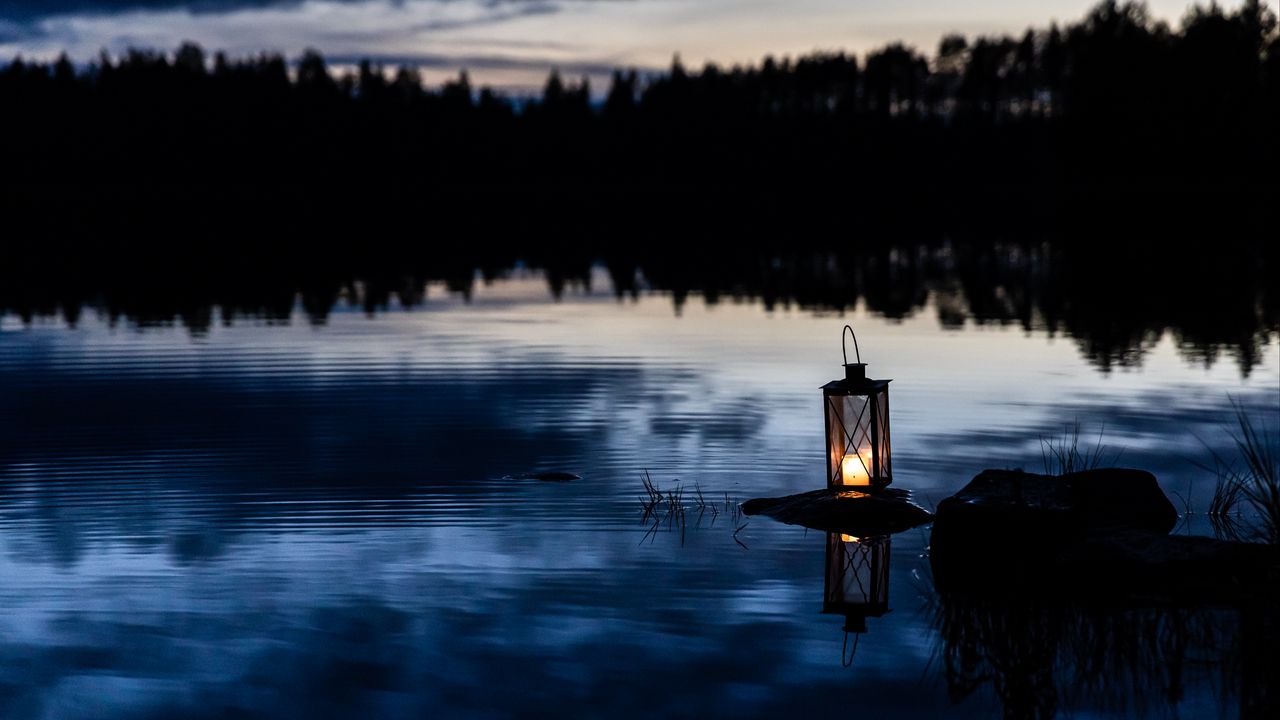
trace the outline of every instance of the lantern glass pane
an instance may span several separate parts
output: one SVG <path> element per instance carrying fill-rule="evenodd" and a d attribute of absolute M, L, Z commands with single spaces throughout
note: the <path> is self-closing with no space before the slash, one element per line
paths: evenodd
<path fill-rule="evenodd" d="M 871 485 L 871 478 L 876 476 L 874 464 L 876 455 L 873 451 L 872 416 L 875 411 L 868 396 L 852 395 L 831 395 L 826 397 L 829 465 L 829 487 L 865 487 Z"/>
<path fill-rule="evenodd" d="M 888 561 L 889 539 L 885 537 L 860 539 L 831 532 L 828 537 L 825 609 L 830 612 L 883 610 L 887 606 L 888 596 Z"/>
<path fill-rule="evenodd" d="M 886 387 L 876 394 L 876 400 L 874 404 L 878 422 L 876 426 L 876 451 L 875 456 L 876 466 L 874 476 L 878 482 L 886 484 L 890 482 L 892 477 L 891 464 L 888 388 Z"/>

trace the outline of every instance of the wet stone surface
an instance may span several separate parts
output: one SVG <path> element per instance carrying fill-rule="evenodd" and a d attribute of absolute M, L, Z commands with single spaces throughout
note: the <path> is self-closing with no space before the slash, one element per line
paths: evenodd
<path fill-rule="evenodd" d="M 745 515 L 763 515 L 787 524 L 800 525 L 808 528 L 860 536 L 888 534 L 899 532 L 928 523 L 933 519 L 933 515 L 909 500 L 910 493 L 904 490 L 886 489 L 870 492 L 824 490 L 826 489 L 777 498 L 756 498 L 743 503 L 742 509 Z"/>

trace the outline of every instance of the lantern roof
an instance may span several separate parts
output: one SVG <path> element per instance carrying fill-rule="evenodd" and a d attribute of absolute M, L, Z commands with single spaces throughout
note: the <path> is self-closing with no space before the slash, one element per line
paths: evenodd
<path fill-rule="evenodd" d="M 821 389 L 828 394 L 870 394 L 886 388 L 891 381 L 890 379 L 873 379 L 867 378 L 865 373 L 866 363 L 845 363 L 846 374 L 844 378 L 825 383 Z"/>

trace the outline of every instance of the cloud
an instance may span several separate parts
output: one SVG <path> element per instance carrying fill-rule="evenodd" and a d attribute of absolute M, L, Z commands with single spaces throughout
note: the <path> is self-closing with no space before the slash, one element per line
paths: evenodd
<path fill-rule="evenodd" d="M 297 6 L 305 0 L 0 0 L 0 18 L 16 22 L 27 22 L 65 15 L 110 15 L 140 11 L 184 10 L 196 14 L 231 12 L 246 9 Z M 364 0 L 343 0 L 350 2 L 360 2 Z"/>
<path fill-rule="evenodd" d="M 619 66 L 604 61 L 582 60 L 563 60 L 540 57 L 521 58 L 501 55 L 406 53 L 389 54 L 385 53 L 325 54 L 326 61 L 334 65 L 353 65 L 365 60 L 385 66 L 405 66 L 449 70 L 456 69 L 479 70 L 530 70 L 544 73 L 553 67 L 570 77 L 585 76 L 608 76 Z"/>
<path fill-rule="evenodd" d="M 295 52 L 308 45 L 332 53 L 353 53 L 368 47 L 386 52 L 414 51 L 427 36 L 434 41 L 462 30 L 484 28 L 560 13 L 568 0 L 54 0 L 50 3 L 0 0 L 0 44 L 12 45 L 12 50 L 38 55 L 59 43 L 63 49 L 74 50 L 76 45 L 86 45 L 94 55 L 98 46 L 122 51 L 121 43 L 141 44 L 163 50 L 188 38 L 219 49 L 254 53 L 268 48 Z M 39 48 L 32 41 L 43 41 Z"/>
<path fill-rule="evenodd" d="M 525 17 L 554 14 L 560 11 L 560 6 L 543 0 L 532 0 L 527 2 L 501 4 L 488 2 L 482 4 L 484 10 L 482 14 L 468 17 L 444 18 L 435 18 L 413 23 L 403 27 L 391 28 L 380 27 L 366 30 L 345 30 L 325 32 L 319 35 L 319 42 L 360 43 L 375 41 L 385 41 L 391 37 L 410 37 L 426 33 L 441 32 L 489 26 Z"/>
<path fill-rule="evenodd" d="M 4 32 L 5 22 L 23 24 L 59 16 L 108 16 L 136 12 L 180 11 L 196 15 L 224 14 L 246 10 L 289 9 L 305 4 L 308 0 L 0 0 L 0 33 Z M 545 8 L 551 4 L 543 0 L 481 0 L 478 4 L 489 9 L 529 6 Z M 398 6 L 423 3 L 444 4 L 455 3 L 461 0 L 391 0 L 391 4 Z M 347 5 L 374 4 L 381 0 L 328 0 Z M 514 15 L 530 14 L 529 10 L 520 10 L 510 13 Z"/>
<path fill-rule="evenodd" d="M 31 38 L 36 31 L 36 29 L 26 25 L 9 21 L 4 19 L 0 19 L 0 44 L 15 42 L 24 39 Z"/>
<path fill-rule="evenodd" d="M 444 82 L 462 68 L 470 71 L 472 82 L 517 94 L 540 89 L 553 66 L 571 76 L 589 76 L 593 84 L 603 86 L 616 66 L 648 65 L 595 42 L 594 37 L 573 29 L 588 15 L 576 10 L 591 5 L 619 5 L 608 0 L 224 0 L 105 0 L 58 0 L 38 11 L 54 13 L 74 8 L 92 8 L 84 13 L 57 14 L 35 19 L 0 19 L 0 57 L 17 55 L 49 61 L 64 51 L 76 62 L 92 61 L 103 50 L 114 55 L 136 47 L 169 52 L 187 40 L 237 58 L 271 51 L 294 59 L 306 48 L 318 48 L 336 68 L 366 59 L 388 66 L 403 65 L 419 67 L 428 83 Z M 27 17 L 37 13 L 35 2 L 22 4 Z M 1 7 L 17 8 L 16 0 L 0 0 Z"/>

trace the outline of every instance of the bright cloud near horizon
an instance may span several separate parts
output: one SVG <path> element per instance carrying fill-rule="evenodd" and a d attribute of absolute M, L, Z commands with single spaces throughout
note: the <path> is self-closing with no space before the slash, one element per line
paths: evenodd
<path fill-rule="evenodd" d="M 171 51 L 187 39 L 238 58 L 269 50 L 293 58 L 310 46 L 340 65 L 366 57 L 392 65 L 411 64 L 422 68 L 426 79 L 435 83 L 466 68 L 474 82 L 521 92 L 540 87 L 552 66 L 569 76 L 589 76 L 599 90 L 613 67 L 666 68 L 677 53 L 692 68 L 711 61 L 725 66 L 758 62 L 764 55 L 793 56 L 820 50 L 862 53 L 897 40 L 931 53 L 942 35 L 955 31 L 967 35 L 1020 34 L 1028 27 L 1046 27 L 1051 20 L 1063 24 L 1081 19 L 1097 0 L 1047 0 L 1040 2 L 977 0 L 961 4 L 942 0 L 0 0 L 0 55 L 51 59 L 64 50 L 76 61 L 93 60 L 102 49 L 115 54 L 131 47 Z M 1153 15 L 1176 24 L 1192 3 L 1182 0 L 1148 0 Z"/>

